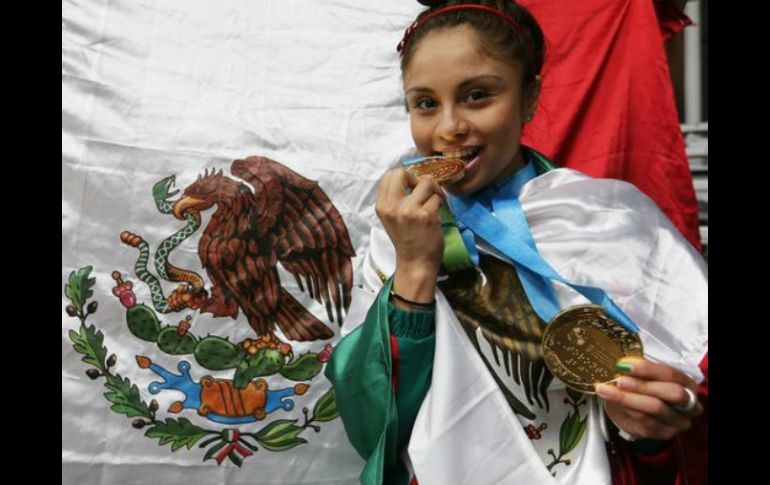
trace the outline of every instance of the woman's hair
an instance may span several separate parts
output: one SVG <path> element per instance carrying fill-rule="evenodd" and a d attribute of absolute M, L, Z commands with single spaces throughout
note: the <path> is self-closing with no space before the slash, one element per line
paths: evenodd
<path fill-rule="evenodd" d="M 545 52 L 545 44 L 543 32 L 533 15 L 524 7 L 511 0 L 447 0 L 441 1 L 419 0 L 420 4 L 431 7 L 420 13 L 412 27 L 405 36 L 401 46 L 401 69 L 403 75 L 415 50 L 423 38 L 432 30 L 467 25 L 476 31 L 481 41 L 480 47 L 487 55 L 505 62 L 517 62 L 522 69 L 522 89 L 525 93 L 535 85 L 535 80 L 542 70 Z M 499 15 L 493 11 L 467 8 L 443 12 L 424 21 L 420 21 L 443 8 L 470 4 L 494 9 L 504 15 Z"/>

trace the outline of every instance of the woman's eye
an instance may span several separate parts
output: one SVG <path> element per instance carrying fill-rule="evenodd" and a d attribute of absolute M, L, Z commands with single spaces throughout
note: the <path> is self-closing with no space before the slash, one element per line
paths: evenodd
<path fill-rule="evenodd" d="M 422 99 L 418 100 L 415 106 L 419 109 L 425 110 L 426 109 L 430 109 L 436 107 L 436 102 L 430 99 Z"/>
<path fill-rule="evenodd" d="M 486 92 L 482 91 L 472 91 L 467 97 L 468 100 L 472 102 L 479 101 L 484 99 L 488 97 L 490 95 Z"/>

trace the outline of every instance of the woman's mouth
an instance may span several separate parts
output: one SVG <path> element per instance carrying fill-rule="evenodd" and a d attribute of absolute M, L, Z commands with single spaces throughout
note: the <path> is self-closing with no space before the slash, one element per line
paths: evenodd
<path fill-rule="evenodd" d="M 446 157 L 458 158 L 462 160 L 465 165 L 466 174 L 476 166 L 478 162 L 480 153 L 483 151 L 483 147 L 478 146 L 474 147 L 470 147 L 460 150 L 454 149 L 436 153 Z"/>

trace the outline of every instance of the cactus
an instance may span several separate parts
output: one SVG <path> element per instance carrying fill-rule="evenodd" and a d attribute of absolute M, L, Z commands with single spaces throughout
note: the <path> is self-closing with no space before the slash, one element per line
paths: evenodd
<path fill-rule="evenodd" d="M 323 364 L 318 358 L 318 354 L 314 353 L 306 353 L 290 363 L 283 366 L 280 371 L 280 374 L 288 379 L 295 381 L 305 381 L 310 380 L 316 376 L 321 370 Z"/>
<path fill-rule="evenodd" d="M 158 347 L 163 351 L 171 355 L 177 355 L 192 354 L 198 341 L 191 333 L 185 332 L 180 335 L 179 327 L 173 326 L 169 326 L 160 331 L 157 341 Z"/>
<path fill-rule="evenodd" d="M 234 376 L 234 385 L 238 388 L 243 388 L 255 377 L 272 375 L 278 373 L 284 365 L 284 357 L 278 350 L 269 348 L 260 350 L 255 354 L 249 357 L 239 365 Z"/>
<path fill-rule="evenodd" d="M 234 344 L 225 339 L 215 336 L 208 336 L 200 341 L 195 347 L 194 352 L 195 357 L 199 364 L 205 368 L 211 370 L 224 370 L 237 367 L 244 361 L 246 354 Z"/>
<path fill-rule="evenodd" d="M 138 304 L 128 309 L 126 315 L 128 327 L 132 334 L 143 340 L 153 342 L 157 341 L 158 335 L 161 329 L 159 320 L 153 310 L 143 304 Z"/>

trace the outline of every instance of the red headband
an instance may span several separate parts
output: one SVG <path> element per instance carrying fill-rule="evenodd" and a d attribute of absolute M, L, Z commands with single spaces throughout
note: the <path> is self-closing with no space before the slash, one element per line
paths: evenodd
<path fill-rule="evenodd" d="M 534 50 L 529 37 L 514 19 L 505 13 L 495 8 L 491 7 L 473 4 L 461 4 L 457 5 L 444 7 L 433 12 L 414 22 L 405 30 L 404 35 L 397 48 L 400 58 L 404 54 L 407 42 L 413 33 L 430 19 L 444 13 L 453 11 L 464 10 L 477 10 L 489 12 L 502 18 L 508 22 L 521 37 L 525 40 L 525 44 L 531 55 L 534 59 Z"/>

